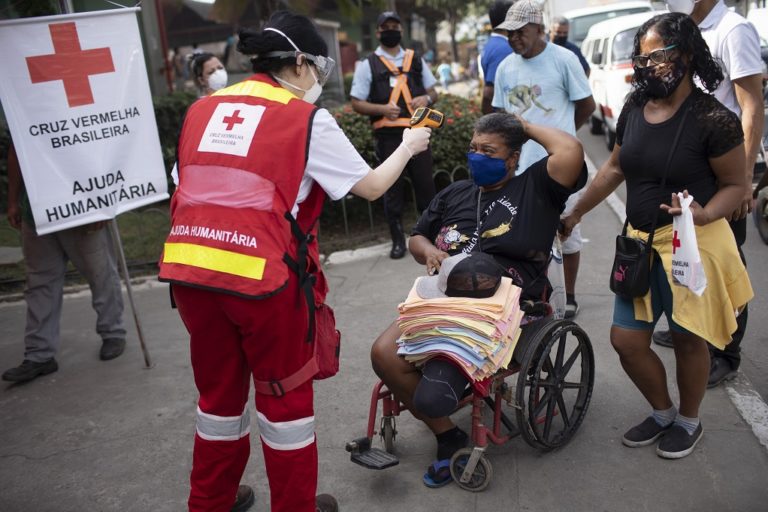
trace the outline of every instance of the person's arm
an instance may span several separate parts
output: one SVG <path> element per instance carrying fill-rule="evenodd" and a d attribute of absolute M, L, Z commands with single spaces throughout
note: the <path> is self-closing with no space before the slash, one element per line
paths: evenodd
<path fill-rule="evenodd" d="M 574 118 L 576 131 L 578 129 L 587 122 L 594 111 L 596 106 L 593 96 L 591 95 L 588 97 L 575 101 L 575 107 Z"/>
<path fill-rule="evenodd" d="M 563 235 L 569 236 L 574 226 L 580 222 L 583 216 L 589 212 L 607 197 L 623 182 L 625 178 L 619 164 L 619 156 L 620 146 L 616 143 L 608 159 L 602 166 L 569 214 L 562 218 L 563 230 Z"/>
<path fill-rule="evenodd" d="M 486 83 L 483 88 L 482 98 L 481 105 L 481 110 L 483 114 L 492 113 L 494 110 L 492 106 L 492 102 L 494 94 L 494 86 L 490 84 Z"/>
<path fill-rule="evenodd" d="M 429 239 L 422 235 L 414 234 L 409 239 L 409 250 L 414 258 L 418 263 L 426 265 L 428 274 L 433 276 L 439 269 L 442 261 L 450 255 L 439 249 L 432 244 Z"/>
<path fill-rule="evenodd" d="M 723 155 L 709 159 L 710 165 L 718 181 L 719 189 L 709 201 L 706 206 L 702 207 L 694 200 L 691 206 L 694 224 L 699 225 L 705 225 L 721 218 L 728 218 L 744 197 L 747 186 L 743 177 L 743 171 L 746 159 L 743 143 L 733 148 Z M 660 207 L 672 215 L 679 215 L 681 211 L 677 195 L 673 193 L 670 205 L 664 204 Z M 687 194 L 687 190 L 683 192 Z"/>
<path fill-rule="evenodd" d="M 741 121 L 745 140 L 745 178 L 747 189 L 740 205 L 731 213 L 730 220 L 736 220 L 744 218 L 753 208 L 752 183 L 755 161 L 762 142 L 763 127 L 765 115 L 762 92 L 762 75 L 750 75 L 732 81 L 737 101 L 742 111 Z"/>
<path fill-rule="evenodd" d="M 560 53 L 565 67 L 564 86 L 568 92 L 569 99 L 574 102 L 574 117 L 575 129 L 578 130 L 583 124 L 587 122 L 594 111 L 596 106 L 587 77 L 577 55 L 571 51 L 567 51 Z"/>
<path fill-rule="evenodd" d="M 21 217 L 20 202 L 22 186 L 22 177 L 17 155 L 13 143 L 10 143 L 7 165 L 8 177 L 8 194 L 7 217 L 9 224 L 16 229 L 21 229 L 22 218 Z"/>
<path fill-rule="evenodd" d="M 591 71 L 590 65 L 579 48 L 574 45 L 576 54 L 583 69 L 588 79 L 589 78 Z"/>
<path fill-rule="evenodd" d="M 527 137 L 543 146 L 549 156 L 547 163 L 547 172 L 552 179 L 565 187 L 571 188 L 575 186 L 584 164 L 584 153 L 580 141 L 575 137 L 559 129 L 527 122 L 522 117 L 517 116 L 523 126 L 524 132 Z"/>
<path fill-rule="evenodd" d="M 399 106 L 393 103 L 383 104 L 378 104 L 352 97 L 351 100 L 351 104 L 354 111 L 360 114 L 370 116 L 383 116 L 391 120 L 398 119 L 401 110 Z"/>
<path fill-rule="evenodd" d="M 433 104 L 437 100 L 438 94 L 434 86 L 427 89 L 426 94 L 414 97 L 411 102 L 411 106 L 414 110 L 421 107 L 427 107 Z"/>
<path fill-rule="evenodd" d="M 410 159 L 428 148 L 431 131 L 429 128 L 416 128 L 414 129 L 405 129 L 403 133 L 403 140 L 400 146 L 382 163 L 357 182 L 350 190 L 354 194 L 371 201 L 378 199 L 393 185 L 404 169 Z"/>

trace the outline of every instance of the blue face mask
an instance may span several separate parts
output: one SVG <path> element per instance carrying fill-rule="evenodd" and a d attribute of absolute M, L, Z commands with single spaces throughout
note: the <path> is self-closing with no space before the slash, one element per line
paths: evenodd
<path fill-rule="evenodd" d="M 480 153 L 470 152 L 467 153 L 468 165 L 473 182 L 479 186 L 487 186 L 500 182 L 507 174 L 506 161 L 502 159 L 490 157 Z"/>

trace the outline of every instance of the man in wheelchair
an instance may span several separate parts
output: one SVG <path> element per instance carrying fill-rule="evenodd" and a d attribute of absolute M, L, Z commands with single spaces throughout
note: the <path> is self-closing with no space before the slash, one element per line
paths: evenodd
<path fill-rule="evenodd" d="M 546 274 L 550 251 L 566 200 L 586 183 L 587 175 L 582 146 L 576 138 L 560 130 L 533 124 L 508 113 L 487 114 L 477 121 L 468 153 L 468 163 L 471 179 L 455 182 L 438 193 L 418 221 L 409 240 L 409 249 L 416 261 L 425 265 L 428 276 L 439 272 L 443 260 L 455 254 L 481 252 L 491 256 L 521 290 L 521 309 L 546 317 L 545 305 L 551 290 Z M 431 429 L 437 440 L 436 460 L 429 466 L 423 480 L 428 487 L 441 487 L 451 481 L 449 462 L 454 453 L 468 444 L 468 436 L 447 416 L 457 407 L 453 397 L 461 397 L 468 380 L 461 370 L 449 361 L 438 358 L 430 361 L 420 370 L 397 354 L 400 330 L 394 322 L 374 342 L 371 353 L 373 369 L 394 396 Z M 548 156 L 535 163 L 522 174 L 516 175 L 521 150 L 528 139 L 546 148 Z"/>

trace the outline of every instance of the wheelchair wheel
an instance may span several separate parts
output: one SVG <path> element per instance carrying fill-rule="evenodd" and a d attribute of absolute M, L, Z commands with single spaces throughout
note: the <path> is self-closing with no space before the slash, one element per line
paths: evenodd
<path fill-rule="evenodd" d="M 450 468 L 451 475 L 453 479 L 462 489 L 474 492 L 480 492 L 487 488 L 493 475 L 492 467 L 490 462 L 485 455 L 481 455 L 473 473 L 468 482 L 461 482 L 462 473 L 463 474 L 473 450 L 472 448 L 463 448 L 455 453 L 451 459 Z"/>
<path fill-rule="evenodd" d="M 383 440 L 386 452 L 394 455 L 395 437 L 396 437 L 395 420 L 393 416 L 385 416 L 381 418 L 381 436 Z"/>
<path fill-rule="evenodd" d="M 558 448 L 568 443 L 583 421 L 590 401 L 594 382 L 594 355 L 588 335 L 577 325 L 570 320 L 554 320 L 542 326 L 534 336 L 527 347 L 521 363 L 515 395 L 518 426 L 525 441 L 535 448 L 546 451 Z"/>

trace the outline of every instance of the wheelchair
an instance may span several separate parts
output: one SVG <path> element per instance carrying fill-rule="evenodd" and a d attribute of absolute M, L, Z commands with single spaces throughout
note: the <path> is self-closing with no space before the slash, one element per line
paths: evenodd
<path fill-rule="evenodd" d="M 573 321 L 549 317 L 529 322 L 523 328 L 510 365 L 485 381 L 483 386 L 469 385 L 456 410 L 471 405 L 471 446 L 455 452 L 450 463 L 450 472 L 453 479 L 463 490 L 481 492 L 489 485 L 493 472 L 486 451 L 490 443 L 500 445 L 519 435 L 531 446 L 544 452 L 556 449 L 568 443 L 579 428 L 585 417 L 591 398 L 594 382 L 594 354 L 588 335 Z M 366 468 L 380 470 L 397 465 L 399 460 L 395 453 L 395 442 L 399 433 L 396 427 L 396 419 L 405 408 L 380 380 L 374 387 L 371 396 L 366 436 L 347 443 L 346 449 L 350 454 L 351 461 Z M 380 436 L 384 449 L 372 447 L 375 435 Z M 382 405 L 380 419 L 376 431 L 378 404 Z M 485 416 L 490 416 L 490 422 L 485 421 Z M 484 414 L 486 406 L 490 414 Z"/>

